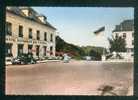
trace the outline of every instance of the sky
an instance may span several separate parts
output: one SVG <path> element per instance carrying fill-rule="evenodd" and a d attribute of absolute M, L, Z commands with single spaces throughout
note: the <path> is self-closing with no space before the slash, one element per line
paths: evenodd
<path fill-rule="evenodd" d="M 70 43 L 80 46 L 93 46 L 108 47 L 109 45 L 109 43 L 107 39 L 109 37 L 111 37 L 112 31 L 115 27 L 115 25 L 116 25 L 120 24 L 123 20 L 130 19 L 134 19 L 134 8 L 128 7 L 120 7 L 122 8 L 114 7 L 31 7 L 40 14 L 42 14 L 46 16 L 48 21 L 49 22 L 55 27 L 57 28 L 57 32 L 59 36 L 67 42 Z M 96 35 L 95 36 L 94 31 L 98 29 L 103 26 L 105 26 L 105 30 L 102 34 L 98 35 Z"/>

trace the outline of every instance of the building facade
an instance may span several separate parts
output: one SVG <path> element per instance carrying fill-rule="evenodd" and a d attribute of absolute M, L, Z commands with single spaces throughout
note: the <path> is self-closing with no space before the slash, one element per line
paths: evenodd
<path fill-rule="evenodd" d="M 114 29 L 112 34 L 115 39 L 116 36 L 120 36 L 125 39 L 126 43 L 126 46 L 127 52 L 134 52 L 134 20 L 125 20 L 121 23 L 119 24 L 121 25 L 116 25 L 115 29 Z"/>
<path fill-rule="evenodd" d="M 7 7 L 6 10 L 6 24 L 5 28 L 6 40 L 6 57 L 16 57 L 21 53 L 25 53 L 32 52 L 34 57 L 38 57 L 55 56 L 55 48 L 56 44 L 55 42 L 56 33 L 55 35 L 56 30 L 47 20 L 46 16 L 38 14 L 38 13 L 31 8 L 29 7 Z"/>

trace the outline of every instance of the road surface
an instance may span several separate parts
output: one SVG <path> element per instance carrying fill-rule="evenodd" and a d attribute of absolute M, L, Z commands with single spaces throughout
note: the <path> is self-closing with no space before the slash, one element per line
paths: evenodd
<path fill-rule="evenodd" d="M 120 87 L 124 89 L 125 90 L 116 91 L 121 94 L 118 95 L 127 95 L 127 93 L 129 93 L 128 95 L 133 95 L 133 63 L 120 63 L 122 62 L 114 63 L 104 62 L 84 61 L 72 61 L 68 63 L 64 63 L 60 61 L 61 62 L 52 62 L 42 63 L 30 65 L 12 65 L 6 66 L 6 94 L 9 95 L 100 95 L 101 91 L 97 91 L 99 90 L 97 89 L 103 85 L 110 85 L 116 88 Z M 124 93 L 121 92 L 124 91 L 128 91 Z"/>

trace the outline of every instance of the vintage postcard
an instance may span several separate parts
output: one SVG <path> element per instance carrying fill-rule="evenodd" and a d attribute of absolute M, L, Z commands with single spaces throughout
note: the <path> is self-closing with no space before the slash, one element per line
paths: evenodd
<path fill-rule="evenodd" d="M 5 60 L 6 65 L 5 94 L 8 95 L 81 95 L 104 96 L 133 96 L 134 81 L 134 64 L 134 7 L 50 7 L 38 6 L 40 7 L 32 6 L 6 6 L 6 19 L 5 28 L 6 46 L 5 51 L 6 55 Z"/>

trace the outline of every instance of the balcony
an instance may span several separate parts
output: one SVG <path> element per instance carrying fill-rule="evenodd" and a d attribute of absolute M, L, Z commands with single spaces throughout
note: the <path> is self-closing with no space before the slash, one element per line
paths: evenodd
<path fill-rule="evenodd" d="M 17 40 L 17 42 L 22 43 L 24 43 L 24 41 L 23 37 L 18 37 Z"/>
<path fill-rule="evenodd" d="M 33 40 L 31 39 L 29 39 L 28 42 L 29 44 L 33 44 Z"/>
<path fill-rule="evenodd" d="M 6 36 L 12 36 L 12 32 L 11 31 L 7 31 L 6 34 Z"/>
<path fill-rule="evenodd" d="M 19 37 L 23 38 L 23 33 L 21 33 L 20 32 Z"/>

